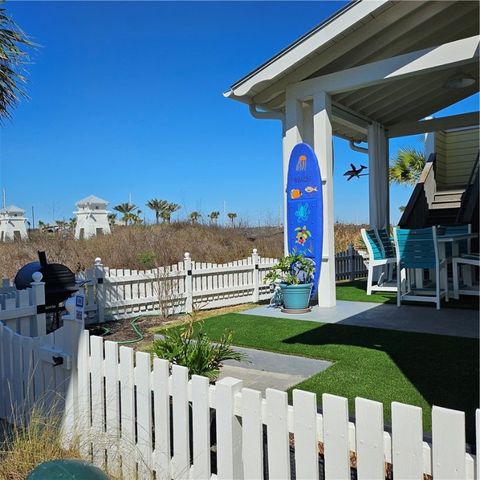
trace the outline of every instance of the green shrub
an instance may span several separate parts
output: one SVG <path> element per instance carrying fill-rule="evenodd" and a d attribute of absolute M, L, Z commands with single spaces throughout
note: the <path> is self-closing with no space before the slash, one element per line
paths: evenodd
<path fill-rule="evenodd" d="M 193 374 L 205 376 L 212 382 L 217 379 L 223 362 L 227 360 L 232 360 L 241 361 L 246 359 L 245 355 L 236 351 L 231 347 L 233 336 L 231 332 L 225 332 L 218 342 L 212 342 L 202 330 L 201 326 L 195 330 L 192 325 L 194 324 L 190 323 L 185 326 L 178 328 L 169 328 L 163 332 L 163 338 L 153 342 L 153 352 L 160 358 L 166 359 L 173 364 L 184 366 L 188 368 L 190 377 Z"/>
<path fill-rule="evenodd" d="M 155 253 L 151 251 L 145 251 L 140 253 L 139 252 L 138 258 L 141 264 L 146 267 L 150 268 L 154 267 Z"/>

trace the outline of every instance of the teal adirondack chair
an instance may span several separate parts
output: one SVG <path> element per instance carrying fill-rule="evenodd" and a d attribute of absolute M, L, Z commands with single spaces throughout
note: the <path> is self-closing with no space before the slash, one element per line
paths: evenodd
<path fill-rule="evenodd" d="M 394 292 L 397 290 L 396 286 L 387 283 L 392 279 L 392 273 L 393 267 L 396 263 L 395 253 L 386 230 L 382 230 L 370 229 L 372 230 L 361 229 L 361 234 L 367 249 L 369 255 L 367 283 L 367 295 L 371 295 L 373 291 L 387 291 Z M 383 270 L 380 275 L 376 284 L 373 285 L 374 269 L 379 267 Z"/>
<path fill-rule="evenodd" d="M 430 227 L 419 229 L 406 229 L 394 228 L 394 237 L 397 255 L 397 306 L 401 305 L 402 300 L 432 302 L 436 304 L 436 308 L 440 310 L 440 303 L 443 296 L 448 302 L 447 264 L 445 258 L 440 262 L 438 251 L 436 227 Z M 432 295 L 430 289 L 415 288 L 414 284 L 414 280 L 411 276 L 412 272 L 417 269 L 429 269 L 435 272 L 435 288 Z M 441 288 L 441 278 L 443 278 L 444 289 Z"/>
<path fill-rule="evenodd" d="M 466 224 L 462 225 L 446 226 L 440 225 L 438 226 L 439 234 L 445 235 L 460 234 L 467 233 L 471 233 L 471 224 Z M 459 242 L 459 254 L 461 255 L 470 253 L 470 240 L 464 240 Z M 445 250 L 447 261 L 451 262 L 452 252 L 452 246 L 449 242 L 445 246 Z"/>

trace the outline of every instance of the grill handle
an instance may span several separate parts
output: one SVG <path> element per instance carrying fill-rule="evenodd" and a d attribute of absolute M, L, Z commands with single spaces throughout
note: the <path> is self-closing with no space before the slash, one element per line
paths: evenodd
<path fill-rule="evenodd" d="M 45 267 L 47 264 L 46 254 L 45 251 L 38 251 L 38 256 L 41 267 Z"/>

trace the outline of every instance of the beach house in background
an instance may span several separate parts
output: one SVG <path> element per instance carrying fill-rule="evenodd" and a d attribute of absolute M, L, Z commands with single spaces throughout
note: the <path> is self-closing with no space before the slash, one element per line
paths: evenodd
<path fill-rule="evenodd" d="M 25 211 L 22 209 L 13 205 L 10 205 L 0 209 L 0 241 L 23 240 L 28 238 L 27 230 L 26 226 L 27 220 L 25 217 Z"/>
<path fill-rule="evenodd" d="M 74 212 L 77 220 L 75 230 L 75 239 L 87 239 L 97 235 L 107 234 L 111 234 L 110 226 L 108 220 L 107 201 L 93 195 L 91 195 L 75 203 L 78 210 Z"/>
<path fill-rule="evenodd" d="M 355 151 L 357 142 L 367 142 L 369 174 L 369 220 L 371 227 L 382 229 L 389 227 L 389 138 L 479 126 L 478 111 L 425 120 L 430 116 L 478 92 L 479 68 L 479 3 L 466 1 L 351 1 L 341 10 L 231 86 L 224 96 L 249 105 L 250 113 L 257 119 L 279 119 L 283 126 L 283 149 L 284 199 L 285 205 L 288 162 L 293 147 L 300 142 L 311 144 L 317 156 L 322 174 L 324 206 L 324 235 L 321 277 L 319 281 L 319 305 L 326 307 L 336 306 L 335 273 L 332 134 L 345 139 Z M 434 144 L 442 147 L 440 177 L 457 169 L 460 159 L 453 148 L 445 148 L 445 135 L 440 134 Z M 462 180 L 474 184 L 478 175 L 478 161 L 473 154 L 468 160 L 469 166 L 462 164 Z M 454 134 L 448 133 L 448 141 L 460 148 L 468 133 Z M 458 221 L 471 206 L 452 216 L 452 221 Z M 418 212 L 421 201 L 408 207 Z M 478 194 L 473 211 L 478 215 Z M 462 184 L 461 188 L 464 192 L 473 190 Z"/>

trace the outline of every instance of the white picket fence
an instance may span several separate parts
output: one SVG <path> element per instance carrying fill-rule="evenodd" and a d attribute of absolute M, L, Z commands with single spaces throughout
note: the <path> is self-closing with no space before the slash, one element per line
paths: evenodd
<path fill-rule="evenodd" d="M 255 302 L 271 297 L 270 286 L 264 283 L 264 276 L 277 260 L 260 257 L 255 249 L 251 257 L 224 264 L 205 263 L 193 261 L 187 252 L 182 262 L 174 265 L 148 270 L 114 269 L 102 266 L 101 259 L 96 258 L 95 267 L 77 276 L 79 281 L 85 281 L 87 299 L 86 304 L 86 313 L 93 312 L 98 321 L 128 317 L 149 313 L 158 313 L 169 315 L 244 303 Z"/>
<path fill-rule="evenodd" d="M 437 407 L 432 410 L 433 438 L 431 445 L 423 441 L 422 410 L 417 407 L 393 402 L 391 434 L 384 429 L 382 404 L 362 398 L 355 399 L 355 411 L 349 412 L 347 398 L 323 394 L 320 414 L 315 393 L 294 390 L 291 406 L 285 392 L 267 389 L 265 399 L 259 391 L 242 387 L 242 381 L 228 377 L 212 385 L 205 377 L 194 376 L 190 379 L 186 367 L 174 366 L 145 352 L 134 352 L 131 348 L 93 336 L 83 329 L 83 324 L 70 315 L 59 330 L 46 336 L 26 337 L 14 332 L 0 321 L 0 418 L 15 421 L 27 416 L 36 401 L 49 405 L 62 398 L 55 411 L 63 412 L 64 443 L 78 441 L 83 456 L 114 475 L 128 480 L 173 479 L 350 479 L 353 470 L 359 480 L 378 480 L 388 478 L 403 479 L 421 479 L 430 474 L 434 480 L 472 479 L 480 477 L 474 456 L 466 452 L 464 413 Z M 480 414 L 477 410 L 477 448 L 479 444 Z M 356 421 L 348 421 L 352 412 Z"/>
<path fill-rule="evenodd" d="M 42 281 L 42 273 L 35 273 L 30 287 L 23 290 L 17 290 L 13 284 L 9 279 L 3 279 L 0 289 L 0 321 L 6 325 L 13 331 L 26 336 L 31 336 L 46 335 L 45 294 L 45 285 Z"/>
<path fill-rule="evenodd" d="M 174 265 L 148 270 L 114 269 L 103 266 L 100 257 L 96 259 L 94 267 L 79 275 L 78 280 L 86 282 L 87 302 L 86 310 L 97 321 L 126 318 L 147 313 L 158 313 L 169 315 L 240 304 L 268 300 L 272 295 L 269 285 L 264 283 L 265 274 L 278 260 L 271 258 L 262 258 L 254 248 L 251 257 L 223 264 L 205 263 L 192 260 L 189 253 L 185 253 L 183 261 Z M 350 246 L 346 252 L 340 252 L 336 257 L 336 280 L 353 280 L 366 275 L 367 271 L 362 257 Z"/>
<path fill-rule="evenodd" d="M 12 423 L 27 418 L 34 404 L 43 404 L 48 408 L 58 403 L 58 408 L 63 410 L 65 400 L 68 396 L 69 392 L 72 369 L 76 368 L 76 352 L 79 337 L 84 328 L 83 314 L 79 314 L 79 319 L 75 320 L 74 315 L 64 315 L 62 327 L 48 334 L 38 334 L 38 329 L 33 329 L 26 333 L 24 328 L 12 329 L 20 323 L 25 323 L 25 307 L 21 305 L 8 310 L 9 318 L 0 322 L 0 419 L 6 419 Z M 11 322 L 16 313 L 18 322 Z"/>

